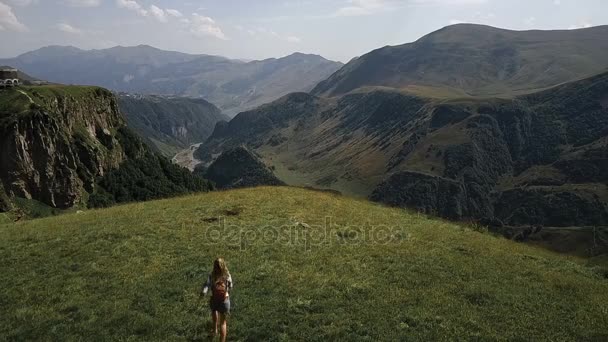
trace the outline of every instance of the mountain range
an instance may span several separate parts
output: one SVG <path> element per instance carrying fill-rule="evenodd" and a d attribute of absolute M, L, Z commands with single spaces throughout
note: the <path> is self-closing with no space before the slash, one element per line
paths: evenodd
<path fill-rule="evenodd" d="M 433 33 L 413 44 L 374 51 L 353 61 L 308 93 L 294 93 L 251 111 L 241 113 L 228 123 L 219 123 L 211 136 L 194 154 L 206 165 L 223 151 L 241 145 L 249 145 L 286 184 L 327 188 L 393 205 L 406 207 L 456 220 L 476 220 L 501 229 L 526 226 L 603 226 L 608 224 L 607 195 L 608 143 L 608 71 L 608 49 L 602 48 L 608 43 L 602 35 L 608 26 L 566 32 L 514 32 L 476 25 L 455 25 Z M 501 94 L 472 96 L 470 92 L 491 90 Z M 491 52 L 498 43 L 511 49 Z M 567 56 L 558 49 L 576 51 L 577 56 Z M 466 54 L 472 55 L 466 66 L 461 63 Z"/>
<path fill-rule="evenodd" d="M 146 45 L 130 47 L 117 47 L 100 50 L 84 50 L 67 46 L 50 46 L 9 59 L 1 59 L 0 64 L 16 67 L 37 78 L 64 84 L 95 85 L 122 92 L 164 95 L 175 95 L 204 98 L 218 107 L 227 114 L 231 115 L 276 99 L 291 92 L 311 90 L 316 84 L 326 78 L 341 67 L 342 63 L 327 60 L 319 56 L 296 53 L 286 57 L 247 62 L 209 55 L 195 55 L 157 49 Z"/>
<path fill-rule="evenodd" d="M 423 86 L 443 94 L 458 96 L 488 96 L 520 94 L 591 76 L 608 70 L 608 25 L 575 30 L 527 31 L 516 31 L 471 24 L 459 24 L 450 26 L 429 34 L 412 43 L 396 46 L 389 46 L 375 50 L 350 62 L 343 68 L 321 83 L 313 90 L 312 94 L 332 96 L 342 95 L 358 88 L 378 86 L 415 90 Z"/>

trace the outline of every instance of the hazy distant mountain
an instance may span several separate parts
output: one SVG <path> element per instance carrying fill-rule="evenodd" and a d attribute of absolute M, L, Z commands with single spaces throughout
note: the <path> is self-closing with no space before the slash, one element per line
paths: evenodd
<path fill-rule="evenodd" d="M 54 82 L 70 84 L 96 85 L 123 92 L 189 96 L 205 98 L 230 115 L 276 99 L 290 92 L 311 90 L 318 82 L 328 77 L 342 66 L 341 63 L 330 61 L 318 56 L 297 53 L 283 58 L 248 62 L 207 55 L 194 55 L 160 50 L 149 46 L 141 45 L 134 47 L 115 47 L 110 49 L 85 51 L 74 47 L 51 46 L 23 54 L 13 59 L 0 60 L 0 64 L 8 64 L 23 70 L 32 76 Z"/>
<path fill-rule="evenodd" d="M 120 109 L 125 116 L 128 126 L 142 137 L 151 146 L 165 155 L 172 157 L 178 151 L 186 148 L 193 144 L 205 141 L 211 134 L 217 122 L 230 119 L 225 115 L 214 105 L 202 99 L 195 99 L 179 97 L 170 97 L 147 95 L 119 94 L 117 98 Z"/>
<path fill-rule="evenodd" d="M 576 30 L 542 31 L 513 31 L 472 24 L 459 24 L 436 31 L 410 44 L 380 48 L 350 62 L 346 66 L 316 87 L 313 93 L 319 95 L 339 95 L 364 86 L 381 86 L 399 88 L 411 86 L 429 86 L 448 87 L 458 93 L 473 95 L 516 94 L 586 77 L 608 70 L 608 25 Z"/>

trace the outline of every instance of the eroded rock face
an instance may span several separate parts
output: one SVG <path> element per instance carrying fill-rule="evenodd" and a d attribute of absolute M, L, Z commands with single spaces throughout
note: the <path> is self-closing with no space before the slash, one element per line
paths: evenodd
<path fill-rule="evenodd" d="M 124 158 L 124 152 L 112 132 L 125 125 L 111 92 L 98 88 L 75 88 L 66 87 L 60 90 L 30 88 L 19 97 L 18 101 L 23 101 L 23 106 L 15 106 L 1 112 L 2 121 L 0 137 L 0 177 L 7 195 L 37 200 L 53 207 L 67 208 L 82 201 L 85 193 L 93 188 L 96 177 L 103 175 L 106 170 L 117 167 Z"/>
<path fill-rule="evenodd" d="M 413 172 L 403 172 L 391 176 L 390 179 L 380 185 L 371 196 L 371 200 L 377 201 L 396 206 L 403 206 L 415 209 L 425 213 L 436 215 L 452 219 L 459 219 L 468 213 L 466 190 L 462 183 L 454 180 Z"/>
<path fill-rule="evenodd" d="M 608 90 L 608 73 L 589 79 L 509 101 L 499 101 L 476 106 L 439 106 L 432 115 L 430 129 L 442 129 L 458 121 L 467 138 L 467 142 L 449 144 L 443 152 L 442 173 L 431 176 L 422 172 L 396 171 L 375 189 L 370 198 L 387 204 L 413 208 L 451 219 L 470 219 L 516 226 L 536 225 L 557 227 L 603 225 L 608 223 L 608 199 L 606 195 L 608 175 L 608 112 L 601 102 Z M 424 144 L 423 135 L 417 134 L 406 143 L 408 154 Z"/>

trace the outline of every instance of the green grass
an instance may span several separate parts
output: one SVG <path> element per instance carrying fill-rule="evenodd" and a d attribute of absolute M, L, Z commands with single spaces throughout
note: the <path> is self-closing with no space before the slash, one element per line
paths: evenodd
<path fill-rule="evenodd" d="M 603 273 L 585 266 L 577 258 L 567 257 L 398 209 L 388 208 L 366 202 L 300 188 L 261 188 L 203 194 L 16 223 L 0 225 L 0 317 L 0 335 L 9 340 L 201 340 L 209 321 L 207 308 L 197 308 L 197 290 L 217 255 L 226 257 L 234 279 L 233 313 L 229 323 L 229 339 L 238 341 L 285 340 L 388 340 L 546 340 L 561 341 L 606 340 L 608 336 L 608 281 Z M 213 220 L 224 215 L 226 231 L 222 240 L 211 239 L 219 224 Z M 363 237 L 366 233 L 387 231 L 395 237 L 388 242 Z M 323 223 L 332 218 L 323 243 L 318 243 Z M 300 238 L 287 239 L 289 231 Z"/>

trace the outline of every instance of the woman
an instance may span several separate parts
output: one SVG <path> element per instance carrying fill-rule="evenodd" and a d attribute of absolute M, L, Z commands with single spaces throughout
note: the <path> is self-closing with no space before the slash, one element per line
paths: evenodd
<path fill-rule="evenodd" d="M 222 342 L 226 341 L 227 324 L 226 319 L 230 312 L 230 304 L 229 293 L 233 286 L 232 279 L 225 262 L 223 258 L 217 258 L 213 264 L 213 270 L 209 275 L 206 282 L 203 286 L 202 293 L 203 297 L 211 290 L 210 306 L 213 323 L 213 334 L 217 336 L 218 328 L 218 321 L 219 319 L 220 331 L 220 338 Z"/>

